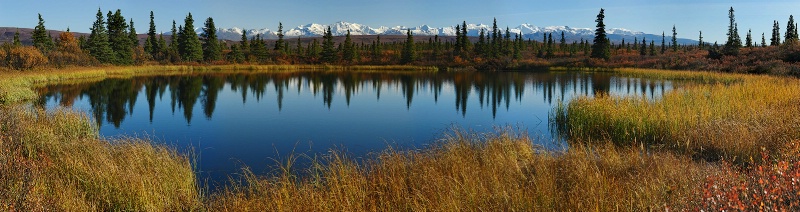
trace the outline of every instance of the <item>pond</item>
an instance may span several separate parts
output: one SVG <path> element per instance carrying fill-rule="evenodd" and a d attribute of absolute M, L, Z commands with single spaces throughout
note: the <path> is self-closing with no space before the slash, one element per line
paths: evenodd
<path fill-rule="evenodd" d="M 39 89 L 42 99 L 37 103 L 46 108 L 66 107 L 84 111 L 95 119 L 102 137 L 132 136 L 146 137 L 175 147 L 184 152 L 193 152 L 200 178 L 213 184 L 226 181 L 229 175 L 241 172 L 242 166 L 249 166 L 256 174 L 263 174 L 279 160 L 290 154 L 323 154 L 332 149 L 342 150 L 354 157 L 361 157 L 370 152 L 378 152 L 390 146 L 400 148 L 419 148 L 431 143 L 453 127 L 479 132 L 493 132 L 495 127 L 511 126 L 528 133 L 540 145 L 551 149 L 566 148 L 565 143 L 554 136 L 548 128 L 548 113 L 561 100 L 567 101 L 579 95 L 593 96 L 599 93 L 622 95 L 643 95 L 654 99 L 673 88 L 673 82 L 622 77 L 609 73 L 563 72 L 397 72 L 376 70 L 361 72 L 331 71 L 304 71 L 261 73 L 206 73 L 175 76 L 152 76 L 47 86 Z"/>

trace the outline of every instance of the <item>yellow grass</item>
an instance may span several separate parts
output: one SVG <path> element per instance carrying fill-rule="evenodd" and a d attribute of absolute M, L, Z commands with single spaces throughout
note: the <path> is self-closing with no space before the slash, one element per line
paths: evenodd
<path fill-rule="evenodd" d="M 628 211 L 663 210 L 674 205 L 685 206 L 698 201 L 693 192 L 700 187 L 704 175 L 716 171 L 714 167 L 695 164 L 687 157 L 681 157 L 666 153 L 644 153 L 634 149 L 602 145 L 598 147 L 575 146 L 564 152 L 549 152 L 538 149 L 525 135 L 516 135 L 507 130 L 486 134 L 467 133 L 456 130 L 434 145 L 421 150 L 400 151 L 389 149 L 362 163 L 358 163 L 344 155 L 335 152 L 315 162 L 307 177 L 280 172 L 270 177 L 260 177 L 247 173 L 245 180 L 212 197 L 208 205 L 211 211 L 449 211 L 457 210 L 480 211 Z"/>
<path fill-rule="evenodd" d="M 154 145 L 147 141 L 135 139 L 124 139 L 109 141 L 99 139 L 96 128 L 86 116 L 80 113 L 59 110 L 48 112 L 16 106 L 0 108 L 0 192 L 0 211 L 151 211 L 169 211 L 198 209 L 202 207 L 194 173 L 188 158 L 179 154 L 173 149 Z"/>
<path fill-rule="evenodd" d="M 623 145 L 634 145 L 645 144 L 658 148 L 666 148 L 697 157 L 714 160 L 722 158 L 746 162 L 759 159 L 761 150 L 778 154 L 785 150 L 784 146 L 800 138 L 800 80 L 793 78 L 783 78 L 764 76 L 733 75 L 713 73 L 680 72 L 649 70 L 623 70 L 622 73 L 651 77 L 652 76 L 674 79 L 698 79 L 711 84 L 701 83 L 687 86 L 668 92 L 660 99 L 654 101 L 642 96 L 637 97 L 601 96 L 594 98 L 582 97 L 574 100 L 556 109 L 554 118 L 559 126 L 574 140 L 593 142 L 602 142 L 609 141 Z"/>

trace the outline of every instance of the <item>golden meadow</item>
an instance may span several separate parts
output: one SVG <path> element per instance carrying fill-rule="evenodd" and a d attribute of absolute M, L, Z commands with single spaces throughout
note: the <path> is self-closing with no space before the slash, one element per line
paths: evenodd
<path fill-rule="evenodd" d="M 84 114 L 66 110 L 44 111 L 17 103 L 37 97 L 31 88 L 51 83 L 101 80 L 105 78 L 168 74 L 189 74 L 201 71 L 292 71 L 303 67 L 284 66 L 230 67 L 153 66 L 97 69 L 72 69 L 49 72 L 0 72 L 0 186 L 0 211 L 97 211 L 120 210 L 147 211 L 392 211 L 424 210 L 447 211 L 465 210 L 583 211 L 691 209 L 786 210 L 798 209 L 800 166 L 797 162 L 800 114 L 800 81 L 791 78 L 698 72 L 628 69 L 615 70 L 620 75 L 685 81 L 690 82 L 656 100 L 639 97 L 600 96 L 592 98 L 584 97 L 559 105 L 551 114 L 554 125 L 569 139 L 570 148 L 565 150 L 545 150 L 536 146 L 529 136 L 512 129 L 500 128 L 494 133 L 481 133 L 460 129 L 450 131 L 429 147 L 413 150 L 388 149 L 357 160 L 340 151 L 325 155 L 294 155 L 279 161 L 272 174 L 258 177 L 246 170 L 221 192 L 210 193 L 196 181 L 191 152 L 183 152 L 136 138 L 105 140 L 99 138 L 96 128 Z M 312 165 L 297 172 L 293 165 L 300 160 L 311 161 Z"/>

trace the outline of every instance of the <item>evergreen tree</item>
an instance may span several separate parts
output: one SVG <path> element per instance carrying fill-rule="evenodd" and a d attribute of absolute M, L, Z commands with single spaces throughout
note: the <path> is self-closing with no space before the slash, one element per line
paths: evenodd
<path fill-rule="evenodd" d="M 129 26 L 128 30 L 129 34 L 129 39 L 131 42 L 132 49 L 133 48 L 135 48 L 139 46 L 139 42 L 138 35 L 135 29 L 133 19 L 131 18 L 129 22 Z"/>
<path fill-rule="evenodd" d="M 472 47 L 472 43 L 469 40 L 468 36 L 468 32 L 467 25 L 465 21 L 463 21 L 462 24 L 461 31 L 462 29 L 461 36 L 462 36 L 461 43 L 462 41 L 461 45 L 463 49 L 463 51 L 462 53 L 466 55 L 467 52 L 471 51 Z"/>
<path fill-rule="evenodd" d="M 159 51 L 156 58 L 157 58 L 160 60 L 166 58 L 166 57 L 169 53 L 169 49 L 165 39 L 163 37 L 163 33 L 159 33 L 157 48 Z"/>
<path fill-rule="evenodd" d="M 649 48 L 649 55 L 651 56 L 655 56 L 656 54 L 655 46 L 654 45 L 654 41 L 651 40 Z"/>
<path fill-rule="evenodd" d="M 344 62 L 348 64 L 352 62 L 355 58 L 355 48 L 350 35 L 350 31 L 348 28 L 345 38 L 343 49 L 343 58 Z"/>
<path fill-rule="evenodd" d="M 91 29 L 91 33 L 87 41 L 87 49 L 90 55 L 94 57 L 102 63 L 110 63 L 113 59 L 112 55 L 112 51 L 110 47 L 108 35 L 103 14 L 99 8 L 96 16 L 96 20 L 93 24 Z"/>
<path fill-rule="evenodd" d="M 787 23 L 786 31 L 785 36 L 784 43 L 789 44 L 795 44 L 798 39 L 797 32 L 795 28 L 796 26 L 794 22 L 793 15 L 790 15 L 789 21 Z"/>
<path fill-rule="evenodd" d="M 278 39 L 275 43 L 274 50 L 280 53 L 286 52 L 285 51 L 283 48 L 285 44 L 283 43 L 285 42 L 283 38 L 284 36 L 282 31 L 283 27 L 282 26 L 282 22 L 279 22 L 279 27 L 277 33 Z"/>
<path fill-rule="evenodd" d="M 404 45 L 404 47 L 401 53 L 401 63 L 404 64 L 408 64 L 413 62 L 416 60 L 415 45 L 413 35 L 410 29 L 408 29 L 407 32 L 407 39 Z"/>
<path fill-rule="evenodd" d="M 454 52 L 455 55 L 461 55 L 462 50 L 463 48 L 462 44 L 463 44 L 462 40 L 461 27 L 460 25 L 456 25 L 455 32 L 456 30 L 456 38 Z"/>
<path fill-rule="evenodd" d="M 677 52 L 678 50 L 677 38 L 677 34 L 675 25 L 673 25 L 672 33 L 673 31 L 672 38 L 672 48 L 673 52 Z"/>
<path fill-rule="evenodd" d="M 745 43 L 746 47 L 751 48 L 753 47 L 753 42 L 751 34 L 751 30 L 748 30 L 748 33 L 746 35 L 746 39 Z"/>
<path fill-rule="evenodd" d="M 640 47 L 640 54 L 641 56 L 645 56 L 646 54 L 647 47 L 646 38 L 643 38 L 642 43 Z"/>
<path fill-rule="evenodd" d="M 705 45 L 703 41 L 702 31 L 699 31 L 699 37 L 698 46 L 701 48 L 703 48 Z"/>
<path fill-rule="evenodd" d="M 113 53 L 112 60 L 112 64 L 121 64 L 125 65 L 133 63 L 133 50 L 131 47 L 132 42 L 130 39 L 128 24 L 119 9 L 113 13 L 110 10 L 107 14 L 107 26 L 110 46 Z"/>
<path fill-rule="evenodd" d="M 601 8 L 596 20 L 597 23 L 596 28 L 594 42 L 592 45 L 592 49 L 591 58 L 607 59 L 606 60 L 610 58 L 610 49 L 609 42 L 606 35 L 605 29 L 605 25 L 603 21 L 605 17 L 604 14 L 604 9 Z"/>
<path fill-rule="evenodd" d="M 478 42 L 475 47 L 475 51 L 476 55 L 485 56 L 486 56 L 485 53 L 486 44 L 485 31 L 482 27 L 479 33 L 479 37 Z"/>
<path fill-rule="evenodd" d="M 765 47 L 766 46 L 765 33 L 762 33 L 761 46 L 761 47 Z"/>
<path fill-rule="evenodd" d="M 150 19 L 148 32 L 148 36 L 146 40 L 145 47 L 144 46 L 145 52 L 146 52 L 150 54 L 152 58 L 157 59 L 158 59 L 157 55 L 161 50 L 157 48 L 159 47 L 158 40 L 156 37 L 156 27 L 154 21 L 154 15 L 153 11 L 150 11 Z"/>
<path fill-rule="evenodd" d="M 380 36 L 378 35 L 376 39 L 375 43 L 373 46 L 372 58 L 374 62 L 379 62 L 382 56 L 382 44 L 380 40 Z"/>
<path fill-rule="evenodd" d="M 522 58 L 521 53 L 521 42 L 522 44 L 521 37 L 521 33 L 517 35 L 515 35 L 513 53 L 513 57 L 516 59 L 520 59 Z M 562 33 L 562 40 L 563 38 L 563 31 Z"/>
<path fill-rule="evenodd" d="M 548 33 L 548 36 L 546 48 L 546 56 L 547 58 L 551 58 L 554 57 L 554 42 L 552 37 L 552 33 Z"/>
<path fill-rule="evenodd" d="M 741 46 L 741 41 L 738 34 L 738 27 L 735 21 L 734 10 L 731 6 L 729 13 L 729 20 L 730 24 L 728 28 L 728 32 L 727 34 L 728 38 L 723 50 L 724 55 L 738 55 L 739 49 Z"/>
<path fill-rule="evenodd" d="M 16 46 L 21 46 L 22 44 L 20 40 L 20 37 L 19 30 L 17 30 L 14 35 L 13 40 L 13 45 Z"/>
<path fill-rule="evenodd" d="M 240 44 L 240 50 L 246 58 L 246 52 L 248 51 L 249 47 L 247 34 L 247 30 L 243 29 L 242 30 L 242 34 Z"/>
<path fill-rule="evenodd" d="M 559 46 L 561 51 L 563 51 L 566 47 L 566 41 L 564 31 L 561 31 L 561 35 L 560 42 Z"/>
<path fill-rule="evenodd" d="M 191 61 L 195 62 L 203 60 L 203 47 L 198 36 L 194 30 L 194 22 L 191 12 L 185 18 L 184 23 L 183 30 L 179 37 L 180 37 L 178 47 L 181 58 L 185 61 Z"/>
<path fill-rule="evenodd" d="M 499 32 L 496 21 L 496 18 L 494 18 L 493 21 L 492 31 L 492 35 L 490 45 L 491 45 L 490 56 L 493 57 L 497 57 L 499 52 L 498 53 L 499 47 Z"/>
<path fill-rule="evenodd" d="M 176 24 L 175 20 L 173 20 L 171 29 L 170 40 L 169 48 L 177 52 L 178 48 L 178 42 L 177 42 L 179 35 L 178 37 L 178 32 L 176 28 Z"/>
<path fill-rule="evenodd" d="M 336 62 L 337 58 L 337 54 L 336 49 L 334 46 L 333 38 L 331 30 L 329 26 L 325 32 L 325 35 L 323 36 L 322 53 L 322 61 L 326 63 L 332 63 Z"/>
<path fill-rule="evenodd" d="M 313 39 L 308 48 L 308 56 L 315 59 L 320 57 L 320 54 L 321 50 L 318 42 L 317 39 Z"/>
<path fill-rule="evenodd" d="M 32 33 L 33 46 L 37 47 L 41 52 L 45 53 L 54 48 L 55 46 L 44 25 L 45 22 L 40 14 L 38 14 L 38 20 L 39 20 L 37 25 L 34 29 Z"/>
<path fill-rule="evenodd" d="M 664 54 L 666 51 L 665 34 L 664 31 L 662 31 L 662 35 L 661 50 L 661 54 Z"/>
<path fill-rule="evenodd" d="M 780 34 L 779 29 L 780 31 L 779 24 L 776 20 L 774 20 L 773 25 L 772 33 L 771 37 L 771 41 L 770 45 L 772 46 L 776 46 L 780 45 Z"/>
<path fill-rule="evenodd" d="M 304 49 L 303 49 L 300 37 L 298 35 L 297 39 L 295 53 L 296 56 L 302 56 L 304 52 Z"/>
<path fill-rule="evenodd" d="M 203 59 L 208 62 L 213 61 L 217 61 L 222 59 L 222 49 L 216 33 L 217 31 L 212 17 L 208 17 L 204 25 L 203 32 L 201 35 L 202 47 L 203 55 Z"/>

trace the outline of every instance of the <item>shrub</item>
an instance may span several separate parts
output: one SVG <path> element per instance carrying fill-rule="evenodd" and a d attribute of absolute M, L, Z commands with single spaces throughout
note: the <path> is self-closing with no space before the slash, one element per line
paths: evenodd
<path fill-rule="evenodd" d="M 13 69 L 20 70 L 24 70 L 29 69 L 47 64 L 48 60 L 37 48 L 30 46 L 16 46 L 7 49 L 5 53 L 6 59 L 6 66 Z"/>

